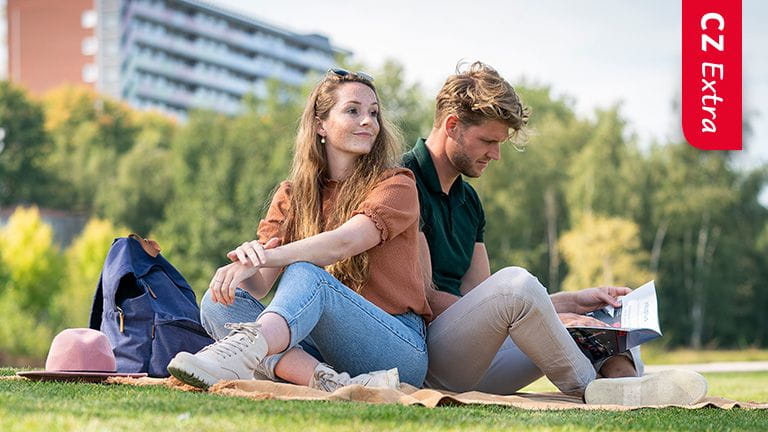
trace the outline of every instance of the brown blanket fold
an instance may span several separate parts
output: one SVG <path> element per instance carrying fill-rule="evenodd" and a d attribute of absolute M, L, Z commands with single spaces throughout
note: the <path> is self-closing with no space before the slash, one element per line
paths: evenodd
<path fill-rule="evenodd" d="M 348 386 L 331 393 L 296 385 L 259 380 L 247 381 L 224 381 L 210 388 L 209 392 L 223 395 L 243 397 L 259 400 L 269 399 L 284 400 L 320 400 L 411 405 L 416 405 L 432 408 L 440 406 L 478 404 L 487 404 L 507 406 L 530 410 L 553 410 L 574 409 L 622 411 L 643 408 L 660 408 L 678 405 L 629 407 L 614 405 L 589 405 L 582 402 L 578 397 L 568 396 L 561 393 L 522 393 L 506 396 L 495 395 L 478 392 L 454 393 L 429 389 L 418 389 L 406 384 L 401 385 L 400 390 L 384 389 L 372 389 L 356 385 Z M 703 402 L 690 406 L 678 406 L 687 409 L 695 409 L 707 407 L 725 409 L 741 408 L 746 409 L 768 409 L 768 403 L 743 402 L 717 397 L 707 397 Z M 106 383 L 136 385 L 161 385 L 185 391 L 201 391 L 190 386 L 185 385 L 173 378 L 162 379 L 156 378 L 141 378 L 137 379 L 116 377 L 108 379 Z"/>

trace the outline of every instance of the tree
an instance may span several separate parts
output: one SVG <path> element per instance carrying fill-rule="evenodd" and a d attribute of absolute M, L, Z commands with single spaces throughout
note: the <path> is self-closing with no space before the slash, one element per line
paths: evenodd
<path fill-rule="evenodd" d="M 87 327 L 90 310 L 101 271 L 108 252 L 114 239 L 128 235 L 127 229 L 117 228 L 108 220 L 92 219 L 87 224 L 83 231 L 66 252 L 66 282 L 53 301 L 53 309 L 57 318 L 59 328 L 78 327 Z"/>
<path fill-rule="evenodd" d="M 434 103 L 426 97 L 419 83 L 406 83 L 404 66 L 393 59 L 387 59 L 381 67 L 377 69 L 375 83 L 385 116 L 396 125 L 403 135 L 405 148 L 410 148 L 419 137 L 423 137 L 431 131 L 434 114 Z"/>
<path fill-rule="evenodd" d="M 111 175 L 105 177 L 103 181 L 107 186 L 96 197 L 97 213 L 118 224 L 126 226 L 132 231 L 146 237 L 163 218 L 166 206 L 173 193 L 173 182 L 171 144 L 176 128 L 172 120 L 159 113 L 136 113 L 134 118 L 138 131 L 134 146 L 118 159 L 116 168 Z"/>
<path fill-rule="evenodd" d="M 42 162 L 49 150 L 49 142 L 44 129 L 43 109 L 35 102 L 29 100 L 24 90 L 6 81 L 0 81 L 0 148 L 0 205 L 35 202 L 45 197 L 48 178 Z"/>
<path fill-rule="evenodd" d="M 111 178 L 116 169 L 119 157 L 129 151 L 133 145 L 137 131 L 132 119 L 132 112 L 123 104 L 104 97 L 85 87 L 64 86 L 54 90 L 46 94 L 43 100 L 46 118 L 46 129 L 50 136 L 53 146 L 46 162 L 46 168 L 55 178 L 54 187 L 51 188 L 51 199 L 47 204 L 58 208 L 91 211 L 99 194 L 111 194 L 110 182 L 104 180 Z"/>
<path fill-rule="evenodd" d="M 610 216 L 631 216 L 637 206 L 633 201 L 635 197 L 632 187 L 632 160 L 639 159 L 631 151 L 634 147 L 634 143 L 626 137 L 625 121 L 619 116 L 619 106 L 617 105 L 607 110 L 597 110 L 597 120 L 593 132 L 586 143 L 569 165 L 569 179 L 566 195 L 573 220 L 579 220 L 584 213 L 592 213 Z"/>
<path fill-rule="evenodd" d="M 26 208 L 19 207 L 11 216 L 7 225 L 0 230 L 0 258 L 7 273 L 7 283 L 0 287 L 0 351 L 16 356 L 43 356 L 51 339 L 51 331 L 49 327 L 51 298 L 59 292 L 63 275 L 63 259 L 53 244 L 53 233 L 51 227 L 43 222 L 36 207 Z"/>
<path fill-rule="evenodd" d="M 673 143 L 653 150 L 649 167 L 653 179 L 653 195 L 651 201 L 653 226 L 662 227 L 665 234 L 655 236 L 651 266 L 659 269 L 659 284 L 662 303 L 674 305 L 679 313 L 675 315 L 661 315 L 675 330 L 670 332 L 677 343 L 685 342 L 696 348 L 700 348 L 715 324 L 706 318 L 708 312 L 714 304 L 721 315 L 727 316 L 729 306 L 721 300 L 732 298 L 733 293 L 723 287 L 733 286 L 734 281 L 725 281 L 724 285 L 713 283 L 719 273 L 727 270 L 718 264 L 718 249 L 722 247 L 725 232 L 733 222 L 726 217 L 736 202 L 737 175 L 729 168 L 727 159 L 724 155 L 713 152 L 701 152 L 683 143 Z M 717 266 L 718 273 L 711 272 Z"/>
<path fill-rule="evenodd" d="M 597 216 L 587 213 L 566 233 L 560 239 L 559 246 L 569 266 L 570 271 L 563 285 L 565 290 L 575 290 L 595 286 L 622 286 L 637 287 L 653 278 L 647 269 L 648 254 L 641 247 L 638 225 L 629 220 L 612 217 Z"/>

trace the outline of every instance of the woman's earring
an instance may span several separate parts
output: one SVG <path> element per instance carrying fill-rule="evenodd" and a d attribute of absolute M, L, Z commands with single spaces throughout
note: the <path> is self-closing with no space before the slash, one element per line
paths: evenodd
<path fill-rule="evenodd" d="M 326 142 L 325 137 L 321 137 L 321 141 L 320 139 L 321 144 L 325 144 Z"/>

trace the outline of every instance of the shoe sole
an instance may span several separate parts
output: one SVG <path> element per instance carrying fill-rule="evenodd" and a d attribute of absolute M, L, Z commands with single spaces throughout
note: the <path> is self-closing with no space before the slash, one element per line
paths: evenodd
<path fill-rule="evenodd" d="M 655 374 L 647 375 L 642 377 L 599 379 L 592 382 L 587 386 L 584 397 L 587 404 L 610 404 L 630 406 L 667 405 L 692 405 L 703 400 L 707 392 L 707 383 L 705 378 L 696 372 L 685 370 L 666 370 Z"/>
<path fill-rule="evenodd" d="M 191 365 L 186 360 L 187 356 L 193 357 L 193 355 L 185 352 L 181 352 L 172 359 L 167 368 L 170 374 L 184 383 L 195 387 L 208 390 L 208 388 L 219 381 L 219 380 L 203 371 L 198 369 Z"/>

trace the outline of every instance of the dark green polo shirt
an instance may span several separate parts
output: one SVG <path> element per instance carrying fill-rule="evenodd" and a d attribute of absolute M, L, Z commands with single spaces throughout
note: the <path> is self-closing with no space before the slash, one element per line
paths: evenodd
<path fill-rule="evenodd" d="M 433 161 L 422 138 L 417 143 L 415 147 L 403 156 L 403 165 L 415 173 L 420 205 L 422 230 L 429 244 L 432 266 L 433 281 L 437 288 L 456 295 L 460 295 L 461 279 L 469 268 L 474 250 L 475 243 L 484 241 L 485 215 L 479 198 L 475 190 L 460 175 L 451 187 L 448 194 L 443 194 Z"/>

